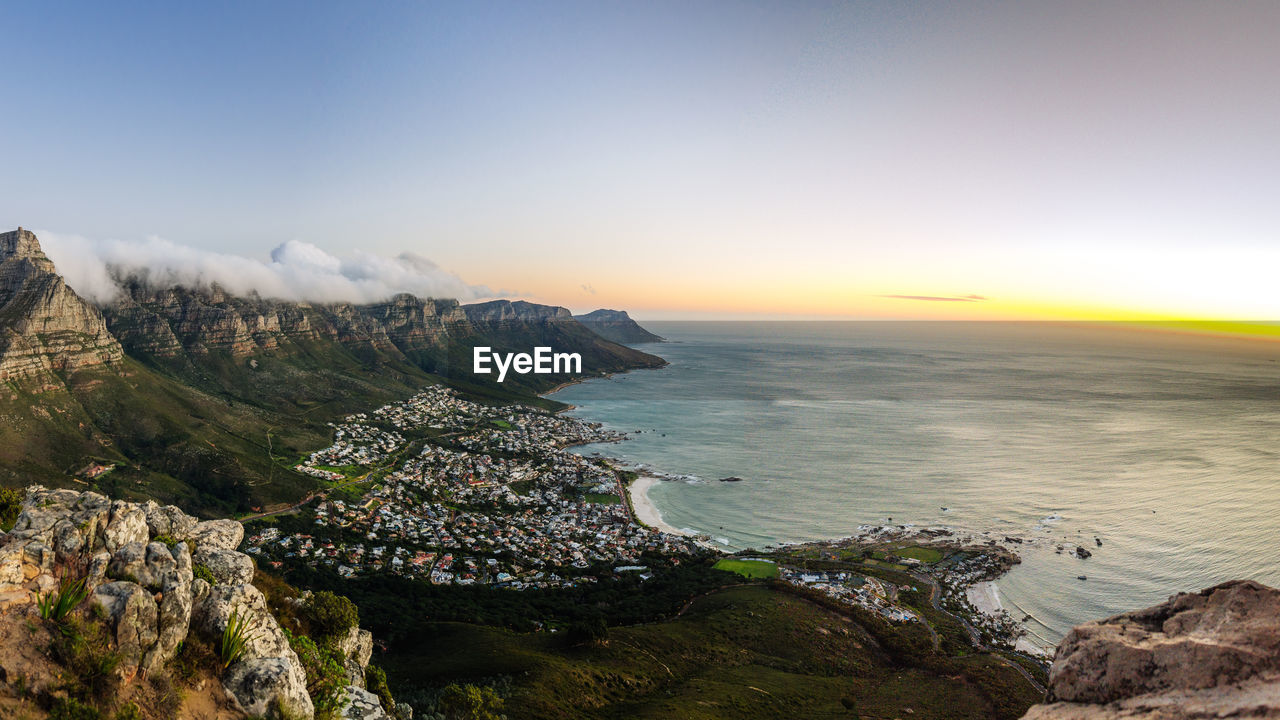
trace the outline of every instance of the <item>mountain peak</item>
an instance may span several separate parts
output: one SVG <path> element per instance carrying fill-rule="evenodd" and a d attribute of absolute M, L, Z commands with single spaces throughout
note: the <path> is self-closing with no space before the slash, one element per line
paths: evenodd
<path fill-rule="evenodd" d="M 620 344 L 635 344 L 655 342 L 662 342 L 663 338 L 644 329 L 631 318 L 626 311 L 606 309 L 599 309 L 586 314 L 574 316 L 578 321 L 604 338 Z"/>
<path fill-rule="evenodd" d="M 51 260 L 45 255 L 35 234 L 19 226 L 18 230 L 0 233 L 0 261 L 6 261 L 12 259 L 30 259 L 43 269 L 51 272 L 55 269 Z"/>

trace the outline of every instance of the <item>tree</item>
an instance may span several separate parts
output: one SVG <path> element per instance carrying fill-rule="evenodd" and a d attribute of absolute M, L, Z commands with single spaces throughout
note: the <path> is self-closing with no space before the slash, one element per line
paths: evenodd
<path fill-rule="evenodd" d="M 329 591 L 321 591 L 313 594 L 306 605 L 305 616 L 311 627 L 312 634 L 326 641 L 335 640 L 345 635 L 354 627 L 358 625 L 358 608 L 350 599 Z"/>
<path fill-rule="evenodd" d="M 587 620 L 574 622 L 569 627 L 566 633 L 567 642 L 572 646 L 604 647 L 608 645 L 609 635 L 607 626 L 603 618 L 598 615 Z"/>

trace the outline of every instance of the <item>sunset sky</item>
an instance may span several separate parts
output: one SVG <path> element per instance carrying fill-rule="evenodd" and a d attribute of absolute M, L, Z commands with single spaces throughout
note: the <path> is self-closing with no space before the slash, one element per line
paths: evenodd
<path fill-rule="evenodd" d="M 390 257 L 409 250 L 472 283 L 581 311 L 610 306 L 643 318 L 1280 318 L 1280 181 L 1279 2 L 632 3 L 297 3 L 5 4 L 0 13 L 9 47 L 0 72 L 7 108 L 0 116 L 0 226 L 130 243 L 154 239 L 268 262 L 271 250 L 292 239 L 340 257 L 358 250 Z"/>

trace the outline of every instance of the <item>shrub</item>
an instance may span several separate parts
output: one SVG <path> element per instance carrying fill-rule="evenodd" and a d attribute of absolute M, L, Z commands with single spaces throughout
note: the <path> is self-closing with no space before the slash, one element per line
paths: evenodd
<path fill-rule="evenodd" d="M 437 702 L 437 710 L 449 720 L 500 720 L 502 716 L 503 702 L 494 689 L 489 687 L 480 687 L 468 684 L 464 685 L 451 684 L 443 689 Z"/>
<path fill-rule="evenodd" d="M 365 668 L 365 678 L 366 688 L 371 692 L 377 695 L 384 709 L 389 713 L 394 713 L 395 701 L 388 685 L 385 672 L 380 667 L 370 664 Z"/>
<path fill-rule="evenodd" d="M 78 681 L 78 685 L 67 687 L 72 695 L 82 699 L 101 699 L 110 695 L 115 683 L 114 673 L 120 662 L 120 655 L 112 649 L 112 643 L 101 621 L 96 619 L 82 620 L 73 616 L 64 624 L 62 633 L 54 636 L 54 641 L 50 648 L 53 659 L 62 664 L 68 671 L 67 676 L 70 681 Z"/>
<path fill-rule="evenodd" d="M 85 578 L 63 578 L 57 591 L 51 591 L 39 597 L 37 602 L 40 618 L 50 620 L 62 626 L 69 613 L 87 597 L 88 590 Z"/>
<path fill-rule="evenodd" d="M 22 493 L 14 488 L 0 488 L 0 530 L 9 531 L 21 512 Z"/>
<path fill-rule="evenodd" d="M 237 611 L 233 611 L 229 618 L 220 638 L 219 651 L 219 658 L 221 665 L 221 670 L 225 670 L 244 655 L 250 642 L 257 636 L 250 632 L 248 621 L 240 617 Z"/>
<path fill-rule="evenodd" d="M 133 703 L 129 703 L 117 709 L 113 716 L 112 720 L 142 720 L 141 712 L 138 706 Z"/>
<path fill-rule="evenodd" d="M 198 563 L 193 566 L 193 577 L 197 579 L 203 579 L 211 585 L 216 585 L 218 584 L 216 579 L 209 568 L 205 564 Z"/>
<path fill-rule="evenodd" d="M 345 698 L 345 689 L 347 681 L 344 665 L 344 657 L 341 651 L 331 646 L 320 647 L 310 638 L 304 635 L 295 636 L 286 632 L 291 646 L 297 654 L 306 672 L 308 693 L 311 697 L 318 718 L 334 716 L 340 708 Z"/>
<path fill-rule="evenodd" d="M 323 641 L 333 640 L 341 637 L 358 625 L 358 610 L 355 604 L 346 597 L 327 591 L 321 591 L 313 594 L 306 605 L 305 614 L 313 634 Z"/>
<path fill-rule="evenodd" d="M 216 667 L 220 660 L 212 647 L 194 633 L 190 633 L 180 644 L 177 652 L 169 663 L 170 674 L 173 678 L 183 683 L 191 683 L 196 679 L 202 669 Z"/>
<path fill-rule="evenodd" d="M 80 702 L 72 698 L 57 698 L 50 710 L 48 720 L 100 720 L 102 714 L 94 707 Z"/>

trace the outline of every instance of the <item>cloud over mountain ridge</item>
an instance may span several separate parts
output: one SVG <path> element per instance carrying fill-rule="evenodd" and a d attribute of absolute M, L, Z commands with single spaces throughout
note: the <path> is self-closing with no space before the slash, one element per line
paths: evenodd
<path fill-rule="evenodd" d="M 108 305 L 120 295 L 120 282 L 133 277 L 157 287 L 218 285 L 236 295 L 258 294 L 263 297 L 290 301 L 371 303 L 381 301 L 402 292 L 419 296 L 471 300 L 493 297 L 498 294 L 486 286 L 470 284 L 422 256 L 408 251 L 391 258 L 356 250 L 345 256 L 336 256 L 312 244 L 296 240 L 285 241 L 271 251 L 269 261 L 186 246 L 154 236 L 139 241 L 99 240 L 42 230 L 38 232 L 44 250 L 72 289 L 99 305 Z"/>

